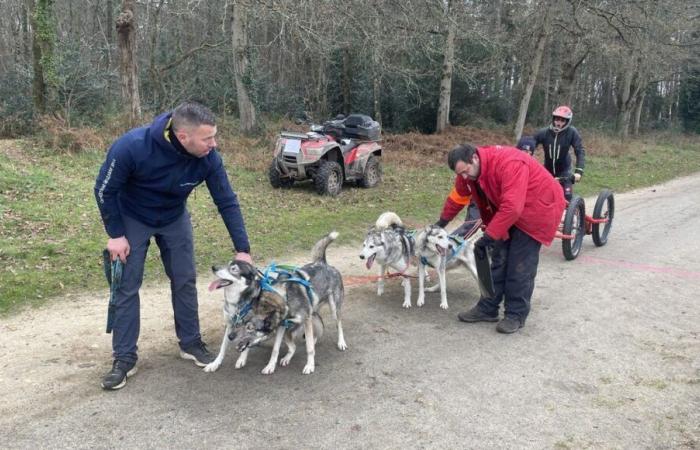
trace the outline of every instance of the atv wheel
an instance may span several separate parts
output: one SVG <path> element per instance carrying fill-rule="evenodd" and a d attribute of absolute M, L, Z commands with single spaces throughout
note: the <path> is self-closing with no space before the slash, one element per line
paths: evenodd
<path fill-rule="evenodd" d="M 359 185 L 364 188 L 370 188 L 374 187 L 380 183 L 382 178 L 382 170 L 381 163 L 380 159 L 376 156 L 370 155 L 365 166 L 363 173 L 363 177 L 359 181 Z"/>
<path fill-rule="evenodd" d="M 278 167 L 274 160 L 269 167 L 268 175 L 271 186 L 276 189 L 281 188 L 288 188 L 292 186 L 294 182 L 294 179 L 282 177 Z"/>
<path fill-rule="evenodd" d="M 339 194 L 342 188 L 343 178 L 341 167 L 337 162 L 331 161 L 322 161 L 314 179 L 315 188 L 318 194 L 323 195 L 335 196 Z"/>

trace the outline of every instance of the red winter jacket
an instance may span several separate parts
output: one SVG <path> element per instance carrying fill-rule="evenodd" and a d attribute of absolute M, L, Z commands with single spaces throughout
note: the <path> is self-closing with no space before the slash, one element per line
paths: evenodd
<path fill-rule="evenodd" d="M 480 175 L 476 181 L 465 179 L 460 176 L 456 176 L 454 188 L 446 200 L 440 218 L 448 221 L 452 220 L 473 196 L 480 211 L 482 219 L 487 226 L 485 232 L 495 240 L 505 240 L 509 238 L 508 229 L 514 225 L 534 239 L 545 245 L 550 245 L 557 231 L 566 203 L 561 186 L 556 180 L 536 159 L 514 147 L 498 146 L 476 148 L 480 161 Z"/>

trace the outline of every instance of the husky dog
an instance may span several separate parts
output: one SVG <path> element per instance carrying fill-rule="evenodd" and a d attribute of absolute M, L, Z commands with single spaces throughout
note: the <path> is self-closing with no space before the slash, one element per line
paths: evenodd
<path fill-rule="evenodd" d="M 342 277 L 338 270 L 328 264 L 325 255 L 326 248 L 339 234 L 334 231 L 316 243 L 312 251 L 312 262 L 294 271 L 278 273 L 275 278 L 257 277 L 246 281 L 250 290 L 246 298 L 251 300 L 251 313 L 228 334 L 242 356 L 250 347 L 258 345 L 274 334 L 275 338 L 269 363 L 262 369 L 262 374 L 271 374 L 275 371 L 282 341 L 286 343 L 288 351 L 279 364 L 287 367 L 296 350 L 295 339 L 303 334 L 307 353 L 307 362 L 303 369 L 303 374 L 309 374 L 315 371 L 315 344 L 324 329 L 318 311 L 323 304 L 328 304 L 336 321 L 338 337 L 337 346 L 343 352 L 347 347 L 343 332 L 341 318 L 341 309 L 344 296 Z"/>
<path fill-rule="evenodd" d="M 402 278 L 402 285 L 404 289 L 404 301 L 402 305 L 405 309 L 411 307 L 410 279 L 404 275 L 410 265 L 411 258 L 414 254 L 415 241 L 413 235 L 406 231 L 401 220 L 398 215 L 392 212 L 385 212 L 380 215 L 375 224 L 368 232 L 364 241 L 362 251 L 359 256 L 361 260 L 365 260 L 367 269 L 371 268 L 375 260 L 380 266 L 380 276 L 377 282 L 377 295 L 381 296 L 384 291 L 384 279 L 388 267 L 397 271 Z"/>
<path fill-rule="evenodd" d="M 446 291 L 446 270 L 461 266 L 466 267 L 478 282 L 478 278 L 473 248 L 473 244 L 482 234 L 480 230 L 473 234 L 468 239 L 462 239 L 448 234 L 446 230 L 436 225 L 428 225 L 416 236 L 416 254 L 419 260 L 418 266 L 419 278 L 419 290 L 417 302 L 417 306 L 423 306 L 425 299 L 425 291 L 434 292 L 439 288 L 441 296 L 440 308 L 448 309 Z M 439 283 L 429 288 L 425 289 L 426 265 L 435 268 L 438 274 Z"/>
<path fill-rule="evenodd" d="M 224 288 L 224 300 L 223 313 L 225 329 L 219 352 L 215 360 L 203 368 L 204 372 L 213 372 L 217 370 L 223 361 L 230 339 L 231 334 L 236 323 L 240 318 L 241 312 L 240 308 L 245 299 L 248 301 L 259 293 L 255 288 L 254 282 L 259 275 L 257 269 L 248 263 L 241 261 L 232 261 L 228 264 L 221 266 L 214 265 L 211 269 L 217 278 L 210 284 L 209 291 Z M 244 350 L 240 355 L 235 364 L 236 369 L 242 368 L 246 363 L 248 351 Z"/>

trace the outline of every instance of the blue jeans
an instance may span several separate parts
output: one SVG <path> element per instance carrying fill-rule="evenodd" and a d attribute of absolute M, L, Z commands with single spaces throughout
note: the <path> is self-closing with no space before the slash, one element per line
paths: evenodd
<path fill-rule="evenodd" d="M 123 215 L 127 238 L 130 246 L 130 252 L 123 270 L 121 284 L 115 295 L 115 311 L 112 338 L 113 355 L 114 359 L 135 363 L 137 359 L 137 345 L 140 329 L 140 304 L 139 289 L 143 281 L 144 265 L 151 237 L 155 237 L 155 241 L 160 250 L 162 262 L 166 273 L 170 280 L 176 334 L 181 348 L 185 348 L 201 339 L 199 324 L 192 228 L 189 212 L 185 212 L 181 217 L 171 224 L 161 227 L 150 227 Z"/>
<path fill-rule="evenodd" d="M 493 298 L 481 297 L 477 305 L 482 312 L 494 316 L 498 315 L 500 303 L 504 301 L 505 316 L 516 319 L 524 324 L 530 310 L 530 306 L 539 259 L 541 244 L 516 227 L 511 227 L 509 231 L 510 239 L 506 241 L 497 241 L 491 254 L 492 260 L 491 265 L 495 294 Z"/>

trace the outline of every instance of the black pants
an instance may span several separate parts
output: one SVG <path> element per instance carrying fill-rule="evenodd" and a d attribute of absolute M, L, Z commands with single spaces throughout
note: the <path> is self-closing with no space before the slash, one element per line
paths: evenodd
<path fill-rule="evenodd" d="M 510 239 L 506 241 L 497 241 L 493 248 L 491 265 L 495 294 L 493 298 L 481 297 L 477 305 L 482 312 L 494 316 L 498 315 L 500 303 L 504 301 L 505 316 L 517 319 L 524 324 L 530 310 L 530 304 L 535 282 L 541 244 L 516 227 L 511 227 L 509 231 Z"/>

